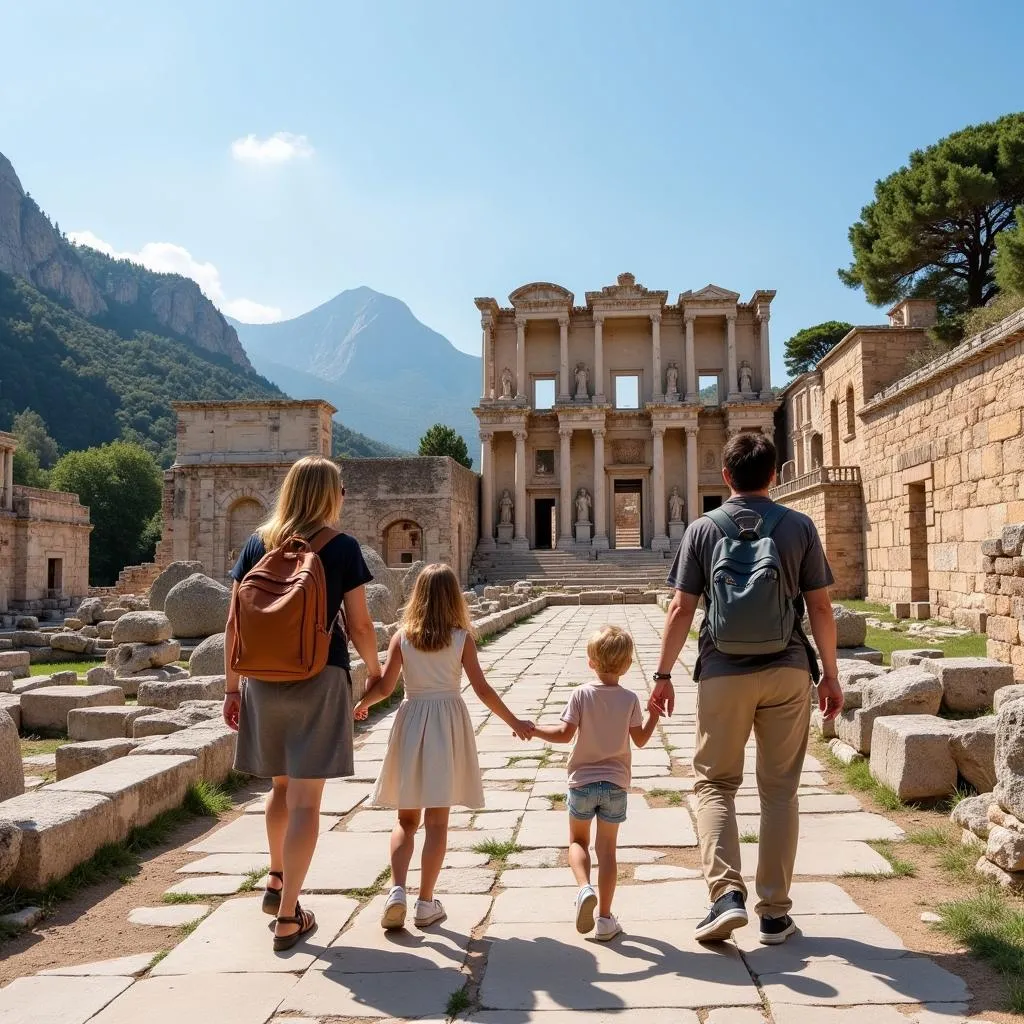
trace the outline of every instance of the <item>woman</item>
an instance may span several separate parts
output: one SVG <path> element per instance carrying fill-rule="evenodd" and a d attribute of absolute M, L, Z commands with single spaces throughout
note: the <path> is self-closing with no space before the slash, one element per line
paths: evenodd
<path fill-rule="evenodd" d="M 326 580 L 328 621 L 335 623 L 327 666 L 314 677 L 291 684 L 239 678 L 227 663 L 224 720 L 239 733 L 234 767 L 240 772 L 273 780 L 265 811 L 271 863 L 262 909 L 276 916 L 274 949 L 288 949 L 316 928 L 315 916 L 299 907 L 298 897 L 318 841 L 320 800 L 326 779 L 354 774 L 351 685 L 348 640 L 352 642 L 367 667 L 368 683 L 381 676 L 374 629 L 365 598 L 365 584 L 372 579 L 356 539 L 339 532 L 318 550 Z M 312 455 L 293 464 L 284 481 L 273 514 L 249 539 L 231 573 L 235 588 L 266 553 L 296 535 L 310 540 L 340 520 L 344 495 L 339 469 L 330 459 Z M 225 652 L 232 651 L 234 623 L 228 619 Z M 343 607 L 348 637 L 337 620 Z"/>

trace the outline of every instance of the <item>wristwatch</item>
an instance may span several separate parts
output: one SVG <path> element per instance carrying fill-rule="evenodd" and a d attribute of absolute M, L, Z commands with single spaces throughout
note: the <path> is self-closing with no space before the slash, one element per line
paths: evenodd
<path fill-rule="evenodd" d="M 655 682 L 662 681 L 671 681 L 671 673 L 654 672 L 653 679 Z"/>

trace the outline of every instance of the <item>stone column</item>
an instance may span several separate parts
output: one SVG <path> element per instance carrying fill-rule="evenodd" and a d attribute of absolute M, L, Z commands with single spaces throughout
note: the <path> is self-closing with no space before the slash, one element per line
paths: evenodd
<path fill-rule="evenodd" d="M 559 472 L 560 494 L 560 534 L 558 541 L 558 548 L 572 548 L 574 544 L 573 529 L 573 506 L 571 472 L 571 440 L 573 427 L 562 425 L 559 430 L 560 440 L 560 461 Z"/>
<path fill-rule="evenodd" d="M 603 315 L 595 314 L 594 319 L 594 395 L 593 402 L 602 404 L 606 401 L 604 390 L 603 345 L 603 325 L 604 319 Z"/>
<path fill-rule="evenodd" d="M 513 433 L 515 440 L 515 475 L 514 534 L 513 545 L 517 547 L 530 547 L 526 534 L 526 445 L 527 431 L 523 429 L 515 429 Z"/>
<path fill-rule="evenodd" d="M 726 315 L 726 338 L 728 385 L 726 389 L 726 394 L 731 402 L 739 398 L 738 370 L 737 361 L 735 332 L 736 320 L 736 314 L 734 312 Z"/>
<path fill-rule="evenodd" d="M 13 510 L 13 483 L 14 449 L 7 449 L 4 453 L 4 479 L 3 486 L 5 506 L 7 510 Z"/>
<path fill-rule="evenodd" d="M 481 401 L 484 401 L 494 396 L 489 393 L 489 364 L 490 360 L 489 345 L 489 337 L 490 333 L 489 324 L 482 324 L 482 339 L 481 356 L 482 370 Z"/>
<path fill-rule="evenodd" d="M 700 514 L 698 507 L 698 477 L 697 444 L 697 426 L 686 426 L 686 507 L 688 523 L 692 523 Z"/>
<path fill-rule="evenodd" d="M 594 532 L 592 546 L 597 549 L 606 549 L 610 547 L 607 535 L 605 489 L 605 451 L 604 446 L 605 430 L 603 426 L 598 428 L 593 428 L 594 450 L 594 481 L 593 508 Z"/>
<path fill-rule="evenodd" d="M 762 400 L 772 400 L 769 336 L 769 314 L 766 310 L 760 317 L 760 349 L 761 371 L 761 387 L 760 396 Z"/>
<path fill-rule="evenodd" d="M 560 373 L 558 402 L 570 402 L 572 397 L 570 387 L 568 345 L 568 337 L 569 319 L 567 316 L 558 318 L 560 333 Z"/>
<path fill-rule="evenodd" d="M 651 314 L 652 332 L 652 347 L 653 383 L 652 394 L 655 401 L 660 401 L 664 398 L 661 364 L 661 342 L 660 335 L 661 313 Z"/>
<path fill-rule="evenodd" d="M 652 427 L 653 445 L 653 470 L 652 474 L 654 515 L 654 533 L 651 546 L 654 551 L 667 551 L 671 547 L 666 528 L 664 449 L 664 437 L 666 428 L 660 424 L 656 424 Z"/>
<path fill-rule="evenodd" d="M 479 548 L 491 550 L 495 547 L 494 532 L 494 517 L 495 513 L 494 494 L 493 432 L 489 431 L 481 431 L 480 435 L 481 447 L 481 474 L 482 478 L 481 493 L 482 514 L 481 519 L 481 535 L 479 539 Z"/>
<path fill-rule="evenodd" d="M 516 368 L 516 399 L 523 399 L 527 398 L 525 390 L 526 383 L 525 379 L 526 373 L 525 347 L 526 339 L 526 321 L 523 317 L 515 320 L 517 331 Z"/>
<path fill-rule="evenodd" d="M 695 358 L 694 325 L 696 314 L 687 311 L 684 315 L 685 331 L 685 372 L 686 376 L 685 389 L 685 400 L 687 404 L 696 404 L 699 399 L 697 382 Z"/>

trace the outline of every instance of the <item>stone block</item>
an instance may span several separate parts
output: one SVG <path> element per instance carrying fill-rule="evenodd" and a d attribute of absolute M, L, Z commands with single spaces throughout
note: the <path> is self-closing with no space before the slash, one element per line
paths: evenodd
<path fill-rule="evenodd" d="M 30 656 L 27 651 L 0 651 L 0 671 L 6 671 L 11 673 L 14 679 L 20 679 L 28 676 L 30 669 Z"/>
<path fill-rule="evenodd" d="M 4 884 L 16 868 L 20 853 L 22 834 L 20 828 L 8 819 L 0 817 L 0 885 Z"/>
<path fill-rule="evenodd" d="M 0 694 L 9 693 L 13 692 L 14 678 L 13 673 L 8 671 L 0 672 Z"/>
<path fill-rule="evenodd" d="M 57 686 L 77 686 L 79 681 L 77 672 L 68 670 L 56 672 L 50 675 L 50 685 Z"/>
<path fill-rule="evenodd" d="M 956 791 L 957 769 L 950 748 L 948 722 L 930 715 L 897 715 L 877 718 L 872 733 L 870 767 L 872 777 L 894 791 L 904 801 L 942 797 Z"/>
<path fill-rule="evenodd" d="M 123 644 L 113 648 L 106 654 L 106 665 L 114 670 L 116 677 L 127 676 L 143 672 L 151 668 L 159 668 L 177 661 L 181 654 L 181 645 L 176 639 L 153 644 L 143 644 L 139 643 Z"/>
<path fill-rule="evenodd" d="M 1020 556 L 1024 547 L 1024 524 L 1009 524 L 1003 527 L 1000 540 L 1003 556 Z"/>
<path fill-rule="evenodd" d="M 84 621 L 76 617 L 66 617 L 63 623 L 64 628 L 76 631 L 82 630 L 87 625 Z"/>
<path fill-rule="evenodd" d="M 105 621 L 114 622 L 122 616 L 128 613 L 130 609 L 126 607 L 116 606 L 108 606 L 103 611 L 101 621 Z"/>
<path fill-rule="evenodd" d="M 17 695 L 21 695 L 30 691 L 43 688 L 52 685 L 52 681 L 50 676 L 28 676 L 13 683 L 13 693 Z"/>
<path fill-rule="evenodd" d="M 195 648 L 189 659 L 189 675 L 194 676 L 210 676 L 223 675 L 225 671 L 225 633 L 219 633 L 207 638 Z M 381 647 L 378 639 L 378 649 L 385 649 L 387 644 Z"/>
<path fill-rule="evenodd" d="M 20 730 L 21 725 L 20 694 L 6 693 L 0 692 L 0 711 L 6 712 L 10 717 L 14 723 L 16 729 Z"/>
<path fill-rule="evenodd" d="M 924 621 L 931 618 L 931 606 L 929 602 L 910 602 L 910 618 L 915 620 Z"/>
<path fill-rule="evenodd" d="M 1016 893 L 1024 893 L 1024 871 L 1016 872 L 1008 872 L 993 862 L 985 855 L 980 858 L 976 865 L 976 871 L 988 880 L 993 882 L 1001 888 Z"/>
<path fill-rule="evenodd" d="M 62 780 L 84 772 L 130 753 L 136 745 L 136 740 L 121 737 L 64 744 L 56 749 L 56 780 Z"/>
<path fill-rule="evenodd" d="M 867 627 L 865 614 L 852 611 L 839 604 L 833 604 L 832 608 L 837 630 L 837 649 L 849 648 L 862 646 L 865 644 Z"/>
<path fill-rule="evenodd" d="M 988 715 L 980 718 L 950 722 L 950 749 L 960 775 L 980 793 L 991 792 L 996 784 L 995 759 L 996 715 Z"/>
<path fill-rule="evenodd" d="M 107 665 L 99 665 L 90 669 L 86 673 L 86 682 L 91 685 L 117 685 L 114 672 Z"/>
<path fill-rule="evenodd" d="M 96 639 L 89 637 L 85 637 L 78 633 L 68 632 L 62 632 L 50 635 L 50 645 L 51 649 L 77 654 L 93 654 L 96 649 Z"/>
<path fill-rule="evenodd" d="M 115 623 L 112 621 L 103 621 L 96 624 L 97 638 L 105 640 L 111 640 Z"/>
<path fill-rule="evenodd" d="M 160 682 L 141 682 L 138 688 L 138 699 L 141 704 L 165 710 L 175 710 L 184 702 L 197 700 L 206 701 L 223 699 L 225 686 L 225 675 L 214 675 L 212 676 L 198 676 L 178 681 Z"/>
<path fill-rule="evenodd" d="M 36 616 L 28 615 L 15 616 L 14 625 L 14 629 L 31 631 L 39 629 L 39 621 Z"/>
<path fill-rule="evenodd" d="M 890 612 L 893 617 L 897 619 L 906 619 L 910 618 L 910 602 L 894 602 L 890 604 Z"/>
<path fill-rule="evenodd" d="M 885 675 L 885 669 L 866 662 L 853 659 L 841 659 L 837 660 L 839 681 L 844 697 L 844 708 L 848 710 L 854 710 L 861 707 L 862 703 L 864 686 L 868 680 Z"/>
<path fill-rule="evenodd" d="M 139 739 L 149 736 L 168 735 L 201 723 L 221 719 L 222 701 L 214 702 L 190 702 L 174 711 L 152 711 L 135 719 L 132 725 L 132 734 L 134 738 Z"/>
<path fill-rule="evenodd" d="M 986 857 L 995 864 L 1007 872 L 1024 872 L 1024 832 L 1015 831 L 995 824 L 990 830 L 986 847 Z"/>
<path fill-rule="evenodd" d="M 104 796 L 87 792 L 67 792 L 54 789 L 59 783 L 14 798 L 3 803 L 2 814 L 20 829 L 22 835 L 20 855 L 17 866 L 7 880 L 7 886 L 32 890 L 41 889 L 51 881 L 61 878 L 103 846 L 119 839 L 124 834 L 118 829 L 113 803 Z"/>
<path fill-rule="evenodd" d="M 228 776 L 233 767 L 235 754 L 237 734 L 222 723 L 211 721 L 160 737 L 141 741 L 131 753 L 135 756 L 156 754 L 163 755 L 185 755 L 197 758 L 199 777 L 213 783 L 220 783 Z"/>
<path fill-rule="evenodd" d="M 118 706 L 85 708 L 75 709 L 68 712 L 68 736 L 70 740 L 79 742 L 131 737 L 133 724 L 136 719 L 152 713 L 158 709 L 142 706 L 124 705 Z"/>
<path fill-rule="evenodd" d="M 853 746 L 837 737 L 830 742 L 829 746 L 833 756 L 842 763 L 848 765 L 864 760 L 864 756 Z"/>
<path fill-rule="evenodd" d="M 68 726 L 68 713 L 74 709 L 88 707 L 123 705 L 125 698 L 124 691 L 118 686 L 99 686 L 78 685 L 74 686 L 49 686 L 30 691 L 21 696 L 22 729 L 27 733 L 51 734 L 66 734 Z"/>
<path fill-rule="evenodd" d="M 944 653 L 941 649 L 919 648 L 915 649 L 906 649 L 893 651 L 890 658 L 892 669 L 917 665 L 926 659 L 939 659 L 944 657 Z"/>
<path fill-rule="evenodd" d="M 10 715 L 0 708 L 0 802 L 22 794 L 24 790 L 24 777 L 18 728 Z"/>
<path fill-rule="evenodd" d="M 975 796 L 965 798 L 957 803 L 951 814 L 951 821 L 980 839 L 987 839 L 991 824 L 988 817 L 988 810 L 994 799 L 992 793 L 988 792 Z"/>
<path fill-rule="evenodd" d="M 85 625 L 93 625 L 99 622 L 103 609 L 103 603 L 101 598 L 86 598 L 78 608 L 77 616 Z"/>
<path fill-rule="evenodd" d="M 147 824 L 160 814 L 181 804 L 190 785 L 198 779 L 198 761 L 195 757 L 172 755 L 148 755 L 135 757 L 122 757 L 47 787 L 47 791 L 97 794 L 111 800 L 120 836 L 135 827 Z"/>
<path fill-rule="evenodd" d="M 204 569 L 203 563 L 198 561 L 177 561 L 170 564 L 156 579 L 150 588 L 149 597 L 149 609 L 163 611 L 166 596 L 175 585 L 195 574 L 202 573 Z"/>
<path fill-rule="evenodd" d="M 990 639 L 1009 644 L 1015 644 L 1020 640 L 1019 620 L 1011 616 L 992 615 L 987 618 L 987 634 Z"/>
<path fill-rule="evenodd" d="M 129 643 L 137 643 L 154 644 L 171 639 L 171 622 L 162 611 L 153 611 L 133 611 L 119 618 L 114 625 L 111 638 L 116 644 Z"/>
<path fill-rule="evenodd" d="M 971 630 L 977 633 L 985 633 L 987 628 L 987 615 L 986 610 L 970 608 L 953 608 L 953 620 L 954 624 Z"/>
<path fill-rule="evenodd" d="M 201 573 L 195 573 L 171 587 L 164 601 L 164 611 L 170 621 L 174 637 L 182 638 L 203 638 L 225 631 L 230 602 L 231 592 L 223 585 Z"/>
<path fill-rule="evenodd" d="M 993 699 L 993 708 L 997 713 L 1003 705 L 1013 700 L 1024 699 L 1024 683 L 1017 683 L 1017 684 L 1006 686 L 999 689 L 996 693 Z"/>
<path fill-rule="evenodd" d="M 581 593 L 579 597 L 579 603 L 582 605 L 605 605 L 620 604 L 624 603 L 624 596 L 622 592 L 618 590 L 586 590 Z"/>
<path fill-rule="evenodd" d="M 1024 701 L 1016 700 L 1003 705 L 997 714 L 995 759 L 995 769 L 998 782 L 994 794 L 998 804 L 1003 810 L 1024 821 Z"/>
<path fill-rule="evenodd" d="M 825 720 L 821 710 L 813 709 L 811 716 L 811 726 L 822 738 L 828 740 L 832 739 L 836 736 L 834 719 Z"/>
<path fill-rule="evenodd" d="M 992 708 L 994 696 L 997 690 L 1014 682 L 1012 666 L 987 658 L 946 658 L 923 661 L 918 668 L 934 675 L 942 686 L 942 706 L 949 712 L 975 712 Z"/>
<path fill-rule="evenodd" d="M 14 647 L 20 649 L 38 647 L 50 647 L 50 634 L 44 633 L 37 630 L 16 630 L 11 635 L 11 639 Z"/>

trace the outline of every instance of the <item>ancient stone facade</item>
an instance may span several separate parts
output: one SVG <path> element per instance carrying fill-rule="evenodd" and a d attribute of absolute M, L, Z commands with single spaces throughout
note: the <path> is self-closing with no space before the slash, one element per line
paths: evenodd
<path fill-rule="evenodd" d="M 721 449 L 732 432 L 757 429 L 772 435 L 775 403 L 771 389 L 768 323 L 774 291 L 758 291 L 745 303 L 737 293 L 712 285 L 682 294 L 670 305 L 667 291 L 652 291 L 636 283 L 632 274 L 621 274 L 616 284 L 586 294 L 586 305 L 576 306 L 573 294 L 556 284 L 534 283 L 515 289 L 504 308 L 492 298 L 477 298 L 483 329 L 482 397 L 476 412 L 480 425 L 482 486 L 480 547 L 595 549 L 638 545 L 664 551 L 681 537 L 686 522 L 719 503 L 727 493 L 720 476 Z"/>
<path fill-rule="evenodd" d="M 80 504 L 77 495 L 13 485 L 13 457 L 18 442 L 14 435 L 0 432 L 0 612 L 13 611 L 39 612 L 67 609 L 82 599 L 88 591 L 90 511 Z"/>
<path fill-rule="evenodd" d="M 446 456 L 390 459 L 345 459 L 340 461 L 346 489 L 346 495 L 341 524 L 344 530 L 380 553 L 388 565 L 398 567 L 418 561 L 443 562 L 450 564 L 464 585 L 468 583 L 469 566 L 478 535 L 479 476 Z"/>
<path fill-rule="evenodd" d="M 157 564 L 193 560 L 202 562 L 209 576 L 224 580 L 250 533 L 271 511 L 279 487 L 292 463 L 310 454 L 330 456 L 332 434 L 331 417 L 336 410 L 326 401 L 283 401 L 191 402 L 173 404 L 177 419 L 177 451 L 174 465 L 164 474 L 163 517 L 165 527 L 157 553 Z"/>
<path fill-rule="evenodd" d="M 1005 525 L 1000 534 L 982 542 L 982 570 L 984 574 L 984 594 L 988 655 L 1013 665 L 1015 680 L 1024 683 L 1024 521 Z"/>

